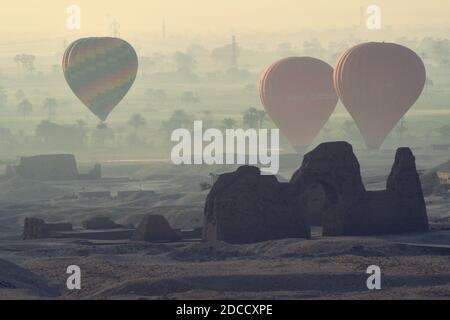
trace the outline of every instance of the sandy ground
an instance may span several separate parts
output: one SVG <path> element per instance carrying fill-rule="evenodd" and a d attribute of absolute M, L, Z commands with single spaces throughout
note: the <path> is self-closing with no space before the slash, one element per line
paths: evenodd
<path fill-rule="evenodd" d="M 106 168 L 105 172 L 116 172 L 118 176 L 131 178 L 99 181 L 76 181 L 45 183 L 15 179 L 0 180 L 0 299 L 220 299 L 450 299 L 450 198 L 433 196 L 426 199 L 432 229 L 430 233 L 375 237 L 349 237 L 329 238 L 320 236 L 320 229 L 313 229 L 313 240 L 287 239 L 244 245 L 233 245 L 222 243 L 203 243 L 195 241 L 172 243 L 147 243 L 124 241 L 92 241 L 75 239 L 27 241 L 20 240 L 24 216 L 36 216 L 51 222 L 69 221 L 78 227 L 84 219 L 100 214 L 109 216 L 119 223 L 136 225 L 145 213 L 164 214 L 175 229 L 201 226 L 203 206 L 207 191 L 201 191 L 200 183 L 209 181 L 208 172 L 219 172 L 225 168 L 200 167 L 176 168 L 168 164 L 153 164 L 135 167 Z M 393 161 L 393 151 L 375 157 L 370 154 L 359 154 L 365 183 L 368 189 L 382 188 Z M 144 198 L 114 199 L 109 200 L 69 199 L 74 192 L 108 190 L 140 190 L 154 190 L 156 194 Z M 371 265 L 380 266 L 382 273 L 382 291 L 369 291 L 366 286 L 366 268 Z M 69 291 L 66 287 L 66 268 L 70 265 L 79 265 L 82 272 L 82 290 Z M 444 154 L 428 158 L 424 153 L 418 160 L 418 168 L 433 166 L 446 160 Z M 288 169 L 280 173 L 287 179 L 294 168 Z"/>
<path fill-rule="evenodd" d="M 334 299 L 448 299 L 450 295 L 450 246 L 421 247 L 404 243 L 411 241 L 412 235 L 387 239 L 375 238 L 324 238 L 317 236 L 311 240 L 289 239 L 246 245 L 231 245 L 223 243 L 181 243 L 163 244 L 66 240 L 62 241 L 3 241 L 0 247 L 2 258 L 9 261 L 6 270 L 15 270 L 5 274 L 3 260 L 0 260 L 0 298 L 56 299 L 181 299 Z M 82 290 L 70 291 L 65 288 L 67 265 L 79 265 L 82 271 Z M 380 266 L 382 273 L 382 291 L 369 291 L 366 286 L 366 268 L 371 265 Z M 450 240 L 450 231 L 435 231 L 425 235 L 415 235 L 422 241 L 434 242 L 438 239 L 447 244 Z"/>

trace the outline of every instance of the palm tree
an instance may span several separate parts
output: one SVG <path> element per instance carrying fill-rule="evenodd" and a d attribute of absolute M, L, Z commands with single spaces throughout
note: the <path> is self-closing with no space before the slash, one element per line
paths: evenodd
<path fill-rule="evenodd" d="M 183 110 L 175 110 L 172 114 L 170 118 L 162 123 L 162 129 L 165 131 L 170 133 L 174 130 L 180 128 L 185 127 L 190 125 L 192 121 L 192 117 Z"/>
<path fill-rule="evenodd" d="M 246 110 L 243 115 L 243 122 L 244 126 L 246 126 L 250 128 L 254 128 L 257 126 L 258 120 L 257 109 L 253 108 L 250 108 Z"/>
<path fill-rule="evenodd" d="M 22 65 L 23 69 L 27 70 L 29 73 L 33 73 L 35 70 L 35 64 L 34 66 L 35 58 L 37 58 L 33 55 L 27 54 L 22 54 L 14 56 L 14 61 L 18 66 L 19 69 L 21 64 Z"/>
<path fill-rule="evenodd" d="M 26 54 L 22 54 L 21 61 L 23 66 L 30 74 L 34 72 L 35 70 L 36 69 L 34 64 L 35 60 L 36 57 L 34 55 Z"/>
<path fill-rule="evenodd" d="M 47 109 L 48 111 L 48 117 L 49 119 L 53 117 L 56 113 L 56 109 L 58 105 L 56 99 L 52 98 L 46 98 L 46 99 L 43 104 L 43 107 Z"/>
<path fill-rule="evenodd" d="M 26 116 L 33 112 L 33 106 L 31 103 L 28 99 L 23 99 L 18 105 L 18 109 L 23 115 L 23 116 L 25 120 Z"/>
<path fill-rule="evenodd" d="M 177 71 L 180 73 L 191 74 L 193 69 L 196 67 L 196 61 L 195 59 L 192 55 L 178 51 L 173 55 L 174 59 L 177 66 Z"/>
<path fill-rule="evenodd" d="M 265 111 L 261 110 L 258 110 L 256 114 L 258 121 L 258 128 L 261 129 L 267 118 L 266 115 Z"/>
<path fill-rule="evenodd" d="M 225 129 L 232 128 L 233 128 L 237 125 L 237 121 L 235 119 L 231 118 L 224 118 L 221 122 L 221 123 Z"/>
<path fill-rule="evenodd" d="M 266 120 L 266 116 L 265 112 L 261 110 L 257 110 L 257 109 L 252 107 L 246 110 L 243 116 L 243 124 L 250 128 L 261 128 Z"/>
<path fill-rule="evenodd" d="M 143 118 L 141 114 L 137 113 L 135 114 L 133 114 L 128 121 L 127 124 L 135 129 L 136 132 L 136 134 L 139 129 L 139 128 L 144 127 L 147 125 L 147 121 Z"/>

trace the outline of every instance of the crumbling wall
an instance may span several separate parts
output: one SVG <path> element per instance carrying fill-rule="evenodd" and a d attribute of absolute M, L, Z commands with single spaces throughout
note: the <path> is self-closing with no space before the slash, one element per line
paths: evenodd
<path fill-rule="evenodd" d="M 39 155 L 28 157 L 21 157 L 19 165 L 9 166 L 6 169 L 6 175 L 10 177 L 18 175 L 26 179 L 40 180 L 45 181 L 77 180 L 80 179 L 101 179 L 101 165 L 97 163 L 87 174 L 79 174 L 76 161 L 75 156 L 71 154 L 56 154 L 54 155 Z"/>
<path fill-rule="evenodd" d="M 180 240 L 180 236 L 170 225 L 163 215 L 158 215 L 147 214 L 143 218 L 134 232 L 132 236 L 132 240 L 137 241 L 146 241 L 150 242 L 155 241 L 176 241 Z"/>
<path fill-rule="evenodd" d="M 395 206 L 396 215 L 399 225 L 399 230 L 404 232 L 415 231 L 413 232 L 428 231 L 429 227 L 426 206 L 422 189 L 420 178 L 416 168 L 415 158 L 412 152 L 409 148 L 399 148 L 396 154 L 395 161 L 390 174 L 387 180 L 386 188 L 387 192 L 394 193 L 396 201 Z"/>
<path fill-rule="evenodd" d="M 342 215 L 356 206 L 364 199 L 366 193 L 364 185 L 362 181 L 359 162 L 353 152 L 352 146 L 345 142 L 335 142 L 331 143 L 323 143 L 310 152 L 305 155 L 301 167 L 292 175 L 291 182 L 295 187 L 297 193 L 307 210 L 306 214 L 309 220 L 312 225 L 322 225 L 322 219 L 324 215 L 333 216 L 338 215 Z M 324 197 L 322 201 L 321 210 L 311 210 L 315 207 L 311 204 L 318 203 L 317 194 L 310 192 L 313 187 L 323 189 Z"/>
<path fill-rule="evenodd" d="M 40 155 L 28 157 L 22 157 L 19 164 L 16 168 L 16 172 L 21 176 L 28 179 L 41 180 L 77 180 L 79 176 L 75 158 L 72 154 L 57 154 L 55 155 Z"/>
<path fill-rule="evenodd" d="M 70 223 L 47 223 L 43 220 L 38 218 L 30 218 L 26 217 L 24 221 L 23 239 L 27 240 L 30 239 L 40 239 L 45 238 L 54 237 L 57 232 L 62 231 L 71 231 L 74 229 Z"/>
<path fill-rule="evenodd" d="M 428 230 L 428 219 L 420 180 L 416 169 L 414 156 L 409 148 L 398 149 L 393 166 L 386 185 L 386 190 L 374 191 L 366 191 L 361 177 L 360 166 L 351 145 L 345 142 L 332 142 L 321 144 L 305 156 L 301 166 L 292 176 L 290 183 L 279 183 L 275 176 L 261 176 L 258 167 L 243 166 L 234 172 L 220 175 L 207 197 L 204 212 L 205 216 L 203 234 L 203 239 L 207 241 L 220 240 L 232 243 L 241 243 L 262 241 L 272 239 L 295 237 L 310 237 L 310 225 L 321 225 L 323 235 L 328 236 L 361 235 L 370 235 L 409 232 L 422 232 Z"/>
<path fill-rule="evenodd" d="M 307 213 L 312 223 L 323 225 L 322 234 L 328 236 L 351 235 L 366 235 L 428 231 L 428 222 L 425 204 L 419 176 L 416 169 L 414 156 L 409 148 L 399 148 L 396 154 L 395 161 L 387 182 L 386 190 L 374 191 L 366 191 L 361 179 L 359 163 L 353 152 L 351 145 L 345 142 L 323 143 L 305 156 L 302 166 L 293 176 L 291 182 L 296 185 L 300 198 L 305 202 L 317 200 L 308 193 L 310 186 L 316 184 L 321 184 L 326 191 L 326 195 L 322 205 L 323 210 L 311 211 L 306 204 Z"/>
<path fill-rule="evenodd" d="M 305 217 L 299 209 L 298 201 L 294 195 L 292 185 L 278 182 L 275 176 L 262 176 L 258 168 L 250 166 L 243 166 L 234 172 L 220 175 L 207 197 L 204 213 L 205 217 L 203 232 L 203 240 L 208 241 L 222 240 L 231 243 L 245 243 L 292 237 L 310 238 L 310 229 Z"/>

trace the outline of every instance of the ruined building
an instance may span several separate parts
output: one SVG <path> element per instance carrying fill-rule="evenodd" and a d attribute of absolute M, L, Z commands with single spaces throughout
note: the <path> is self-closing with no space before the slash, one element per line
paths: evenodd
<path fill-rule="evenodd" d="M 6 175 L 10 176 L 17 175 L 27 179 L 40 180 L 68 180 L 91 179 L 101 179 L 101 168 L 100 164 L 96 164 L 92 170 L 87 174 L 79 174 L 76 161 L 75 156 L 70 154 L 55 154 L 53 155 L 39 155 L 28 157 L 21 157 L 19 165 L 13 166 L 8 166 L 6 170 Z"/>
<path fill-rule="evenodd" d="M 243 243 L 290 237 L 310 237 L 310 229 L 302 210 L 299 211 L 300 204 L 295 196 L 295 191 L 291 183 L 279 183 L 275 176 L 260 175 L 259 168 L 248 166 L 242 166 L 235 172 L 220 175 L 207 197 L 205 208 L 205 222 L 203 230 L 203 236 L 205 240 L 221 240 L 232 243 Z"/>
<path fill-rule="evenodd" d="M 350 144 L 343 142 L 323 143 L 305 156 L 301 167 L 294 174 L 291 180 L 307 209 L 307 215 L 312 224 L 321 224 L 323 228 L 323 235 L 329 236 L 348 235 L 366 235 L 420 231 L 428 231 L 428 222 L 425 204 L 420 181 L 415 164 L 415 158 L 409 148 L 398 148 L 394 163 L 387 181 L 385 190 L 373 191 L 366 191 L 361 178 L 359 163 Z M 313 192 L 314 188 L 324 190 L 318 194 Z"/>
<path fill-rule="evenodd" d="M 290 183 L 281 183 L 273 176 L 261 176 L 258 168 L 247 166 L 240 167 L 237 171 L 221 175 L 212 188 L 206 200 L 203 239 L 207 241 L 220 240 L 232 243 L 244 243 L 291 237 L 310 238 L 310 225 L 321 225 L 324 236 L 363 235 L 409 232 L 422 232 L 428 230 L 428 220 L 420 181 L 415 165 L 415 159 L 409 147 L 397 149 L 395 160 L 384 191 L 366 191 L 361 178 L 360 167 L 351 145 L 345 142 L 333 142 L 322 144 L 312 151 L 305 155 L 302 165 L 292 176 Z"/>

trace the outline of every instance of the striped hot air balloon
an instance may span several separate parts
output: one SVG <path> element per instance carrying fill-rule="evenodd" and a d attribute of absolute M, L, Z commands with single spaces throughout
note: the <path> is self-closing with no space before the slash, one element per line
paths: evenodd
<path fill-rule="evenodd" d="M 77 97 L 102 121 L 105 121 L 111 112 L 127 93 L 133 84 L 137 75 L 138 63 L 138 58 L 136 53 L 132 46 L 127 42 L 119 38 L 103 37 L 92 37 L 79 39 L 70 44 L 66 50 L 63 57 L 62 66 L 65 78 L 68 84 Z"/>

